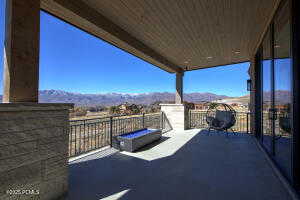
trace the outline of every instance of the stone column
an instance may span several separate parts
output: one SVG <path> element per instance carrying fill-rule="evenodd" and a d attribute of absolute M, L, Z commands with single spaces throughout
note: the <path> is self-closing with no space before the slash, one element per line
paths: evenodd
<path fill-rule="evenodd" d="M 188 110 L 184 104 L 160 104 L 161 108 L 161 110 L 164 114 L 172 130 L 176 130 L 180 131 L 188 129 Z"/>
<path fill-rule="evenodd" d="M 74 106 L 71 104 L 17 103 L 9 103 L 5 104 L 0 104 L 0 200 L 23 199 L 36 199 L 51 200 L 66 196 L 68 188 L 68 160 L 69 138 L 69 110 Z M 25 190 L 30 192 L 30 194 L 14 194 L 12 190 Z"/>
<path fill-rule="evenodd" d="M 40 24 L 40 0 L 6 0 L 6 15 L 5 36 L 4 59 L 4 81 L 3 102 L 8 103 L 31 102 L 38 102 L 39 62 L 39 46 Z"/>
<path fill-rule="evenodd" d="M 176 73 L 176 87 L 175 100 L 175 104 L 182 104 L 183 102 L 183 80 L 184 72 L 180 72 L 182 73 Z"/>

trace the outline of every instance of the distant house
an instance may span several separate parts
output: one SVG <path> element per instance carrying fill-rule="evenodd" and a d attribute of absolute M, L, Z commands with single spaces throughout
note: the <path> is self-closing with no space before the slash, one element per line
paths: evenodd
<path fill-rule="evenodd" d="M 194 104 L 194 109 L 197 110 L 208 110 L 209 108 L 209 104 L 205 103 L 198 103 Z"/>
<path fill-rule="evenodd" d="M 121 114 L 134 114 L 141 113 L 143 111 L 143 107 L 141 105 L 131 104 L 127 103 L 129 102 L 125 102 L 125 103 L 118 106 L 120 113 Z"/>
<path fill-rule="evenodd" d="M 187 109 L 191 110 L 195 109 L 195 104 L 191 102 L 184 102 L 185 105 Z"/>

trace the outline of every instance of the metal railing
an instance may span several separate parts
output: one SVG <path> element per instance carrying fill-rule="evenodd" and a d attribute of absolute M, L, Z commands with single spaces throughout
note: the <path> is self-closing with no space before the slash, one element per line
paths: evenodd
<path fill-rule="evenodd" d="M 234 126 L 232 128 L 235 132 L 246 133 L 250 133 L 250 112 L 237 112 L 236 115 L 236 122 Z M 189 113 L 189 127 L 192 128 L 208 128 L 208 125 L 206 121 L 206 111 L 202 111 L 190 110 Z"/>
<path fill-rule="evenodd" d="M 156 113 L 152 114 L 145 114 L 129 116 L 112 116 L 108 117 L 91 119 L 79 120 L 70 120 L 69 143 L 69 157 L 77 156 L 78 155 L 107 146 L 112 144 L 112 140 L 113 136 L 117 136 L 125 133 L 145 128 L 161 129 L 165 132 L 171 129 L 171 128 L 164 114 L 162 113 Z"/>
<path fill-rule="evenodd" d="M 163 113 L 156 113 L 152 114 L 145 114 L 129 116 L 112 116 L 108 117 L 91 119 L 79 120 L 70 120 L 69 143 L 69 157 L 77 156 L 78 155 L 107 146 L 111 145 L 113 136 L 117 136 L 126 133 L 145 128 L 161 129 L 163 133 L 172 129 L 171 125 L 166 117 Z M 208 128 L 206 120 L 206 111 L 200 111 L 191 110 L 189 113 L 189 128 Z M 250 113 L 246 112 L 238 112 L 236 115 L 236 123 L 233 129 L 236 132 L 246 133 L 250 133 Z"/>

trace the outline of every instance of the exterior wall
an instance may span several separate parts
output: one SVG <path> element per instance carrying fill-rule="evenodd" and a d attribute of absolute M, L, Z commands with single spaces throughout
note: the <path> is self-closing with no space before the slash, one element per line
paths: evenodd
<path fill-rule="evenodd" d="M 170 123 L 172 129 L 177 130 L 184 130 L 188 129 L 188 110 L 184 104 L 161 104 L 161 110 L 165 115 Z"/>
<path fill-rule="evenodd" d="M 58 198 L 66 193 L 68 188 L 68 148 L 69 110 L 72 106 L 71 104 L 50 104 L 22 103 L 18 104 L 0 104 L 0 200 L 11 199 L 41 199 L 45 200 Z M 39 195 L 13 195 L 7 194 L 7 190 L 38 190 Z"/>

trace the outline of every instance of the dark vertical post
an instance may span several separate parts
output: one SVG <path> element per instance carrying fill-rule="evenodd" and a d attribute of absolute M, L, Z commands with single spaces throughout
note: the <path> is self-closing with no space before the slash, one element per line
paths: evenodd
<path fill-rule="evenodd" d="M 294 187 L 298 190 L 300 190 L 300 157 L 299 159 L 300 153 L 300 122 L 299 124 L 300 118 L 300 44 L 300 18 L 298 10 L 300 9 L 300 4 L 299 0 L 292 0 L 291 11 L 292 18 L 291 23 L 292 45 L 291 43 L 292 55 L 292 112 L 292 131 L 293 135 L 292 140 L 293 140 L 292 151 L 292 180 Z"/>
<path fill-rule="evenodd" d="M 261 64 L 262 54 L 262 50 L 260 47 L 260 49 L 255 57 L 254 64 L 254 80 L 255 78 L 254 84 L 255 82 L 254 88 L 255 86 L 254 93 L 254 99 L 255 97 L 254 106 L 254 111 L 253 115 L 254 121 L 253 119 L 254 125 L 254 133 L 256 137 L 260 137 L 261 139 L 261 104 L 262 96 L 261 98 L 262 93 L 261 88 L 262 83 L 261 82 Z"/>
<path fill-rule="evenodd" d="M 84 151 L 86 151 L 86 143 L 85 139 L 86 137 L 86 128 L 85 119 L 84 121 L 84 128 L 83 137 Z"/>
<path fill-rule="evenodd" d="M 112 144 L 113 130 L 113 116 L 111 116 L 110 119 L 110 145 L 112 148 Z"/>
<path fill-rule="evenodd" d="M 176 73 L 176 87 L 175 100 L 175 104 L 182 104 L 183 102 L 183 80 L 184 72 L 179 72 L 181 73 Z"/>
<path fill-rule="evenodd" d="M 246 121 L 247 125 L 247 134 L 249 134 L 249 113 L 247 111 L 247 123 Z"/>
<path fill-rule="evenodd" d="M 142 118 L 142 123 L 144 129 L 145 127 L 145 113 L 143 113 Z"/>
<path fill-rule="evenodd" d="M 190 109 L 189 112 L 189 128 L 192 128 L 192 114 Z"/>
<path fill-rule="evenodd" d="M 162 111 L 161 113 L 161 128 L 163 131 L 164 127 L 164 116 Z"/>

